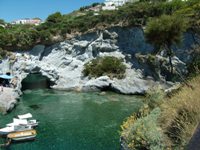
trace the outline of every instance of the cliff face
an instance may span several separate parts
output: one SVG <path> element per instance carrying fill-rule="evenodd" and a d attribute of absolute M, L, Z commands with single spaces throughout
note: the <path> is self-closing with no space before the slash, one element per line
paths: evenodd
<path fill-rule="evenodd" d="M 145 55 L 153 51 L 153 47 L 145 42 L 143 30 L 136 28 L 124 28 L 117 27 L 100 32 L 97 32 L 84 35 L 47 47 L 42 45 L 38 45 L 28 52 L 13 53 L 12 63 L 9 66 L 9 61 L 4 61 L 0 65 L 0 72 L 5 72 L 5 70 L 12 70 L 13 75 L 17 76 L 17 88 L 20 92 L 21 82 L 29 73 L 39 72 L 48 77 L 54 84 L 51 88 L 66 90 L 71 90 L 86 91 L 106 89 L 112 90 L 124 94 L 143 94 L 150 88 L 158 85 L 165 89 L 167 89 L 174 85 L 172 82 L 167 82 L 165 79 L 166 74 L 162 73 L 162 67 L 159 62 L 162 60 L 166 61 L 165 66 L 167 69 L 167 59 L 161 56 L 156 56 L 153 63 L 156 68 L 152 68 L 152 64 L 148 64 Z M 125 79 L 111 79 L 107 76 L 103 76 L 95 79 L 95 78 L 90 79 L 82 75 L 82 71 L 85 63 L 97 57 L 102 57 L 105 56 L 114 56 L 123 59 L 124 63 L 127 67 Z M 183 43 L 180 48 L 174 47 L 175 51 L 175 55 L 173 58 L 173 64 L 183 73 L 187 73 L 185 63 L 190 60 L 189 55 L 187 58 L 182 56 L 186 55 L 194 41 L 191 34 L 186 34 Z M 139 61 L 137 56 L 141 55 L 144 61 Z"/>
<path fill-rule="evenodd" d="M 19 95 L 13 90 L 15 89 L 9 88 L 3 87 L 5 88 L 1 89 L 0 94 L 0 112 L 4 113 L 4 114 L 9 111 L 13 109 L 17 102 L 17 100 L 15 99 L 17 99 Z"/>

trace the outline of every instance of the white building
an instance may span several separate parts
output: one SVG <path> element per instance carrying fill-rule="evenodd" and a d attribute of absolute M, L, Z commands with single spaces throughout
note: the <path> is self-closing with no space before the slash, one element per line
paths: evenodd
<path fill-rule="evenodd" d="M 18 19 L 20 20 L 16 20 L 11 23 L 12 24 L 26 24 L 27 20 L 28 19 Z"/>
<path fill-rule="evenodd" d="M 118 8 L 116 7 L 122 6 L 126 3 L 131 1 L 133 0 L 105 0 L 104 4 L 106 5 L 102 7 L 102 10 L 114 10 Z"/>
<path fill-rule="evenodd" d="M 32 18 L 34 19 L 26 18 L 25 19 L 21 19 L 13 21 L 11 24 L 28 24 L 37 25 L 41 24 L 42 20 L 38 18 Z"/>

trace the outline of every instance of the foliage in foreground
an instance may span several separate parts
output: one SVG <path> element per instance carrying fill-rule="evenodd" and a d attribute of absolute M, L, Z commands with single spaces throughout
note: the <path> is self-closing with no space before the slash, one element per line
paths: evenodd
<path fill-rule="evenodd" d="M 105 75 L 109 76 L 111 78 L 116 78 L 120 79 L 123 78 L 126 70 L 126 66 L 123 63 L 121 59 L 115 57 L 109 56 L 105 56 L 107 57 L 97 58 L 95 59 L 90 62 L 87 63 L 83 66 L 85 67 L 83 71 L 83 75 L 85 76 L 94 77 L 99 77 Z"/>
<path fill-rule="evenodd" d="M 159 120 L 161 127 L 171 142 L 171 147 L 177 148 L 180 149 L 186 146 L 188 143 L 197 125 L 199 124 L 200 120 L 200 98 L 199 100 L 200 94 L 199 90 L 200 88 L 200 84 L 199 86 L 200 80 L 200 76 L 198 75 L 189 82 L 189 84 L 193 86 L 193 88 L 186 86 L 182 87 L 180 91 L 179 91 L 174 95 L 170 98 L 166 99 L 164 102 L 161 106 L 162 114 Z"/>
<path fill-rule="evenodd" d="M 163 91 L 158 87 L 154 87 L 147 92 L 146 97 L 144 101 L 144 106 L 140 109 L 138 113 L 134 114 L 127 119 L 123 124 L 121 127 L 122 129 L 121 135 L 125 140 L 125 142 L 131 150 L 143 149 L 152 150 L 159 150 L 166 149 L 167 144 L 165 140 L 164 135 L 158 123 L 158 117 L 159 117 L 161 113 L 160 106 L 163 102 L 164 95 L 165 95 Z"/>
<path fill-rule="evenodd" d="M 150 133 L 154 132 L 154 134 L 159 134 L 162 141 L 161 143 L 165 143 L 165 149 L 169 148 L 172 149 L 184 149 L 187 145 L 200 121 L 200 93 L 199 91 L 200 87 L 199 82 L 200 84 L 200 74 L 189 81 L 189 83 L 193 87 L 184 86 L 179 90 L 174 93 L 168 97 L 164 97 L 157 92 L 157 93 L 147 95 L 147 101 L 146 99 L 147 107 L 151 110 L 159 109 L 161 112 L 156 115 L 152 115 L 151 113 L 142 113 L 146 115 L 133 115 L 129 117 L 127 121 L 123 123 L 122 128 L 122 132 L 121 136 L 124 137 L 128 145 L 132 149 L 138 149 L 139 144 L 139 149 L 143 147 L 145 149 L 151 149 L 149 150 L 155 149 L 145 143 L 150 143 L 154 139 L 154 135 L 151 135 L 151 137 L 147 138 Z M 136 128 L 141 128 L 143 132 L 137 132 Z M 147 125 L 149 123 L 152 125 L 149 127 L 146 125 L 144 126 L 144 121 Z M 157 131 L 154 129 L 160 129 Z M 148 128 L 143 128 L 147 126 Z M 149 120 L 146 118 L 150 118 Z M 160 143 L 158 140 L 158 144 Z"/>
<path fill-rule="evenodd" d="M 128 118 L 126 122 L 125 121 L 121 127 L 122 129 L 121 135 L 125 141 L 128 146 L 129 149 L 134 150 L 142 149 L 151 150 L 162 150 L 166 149 L 166 147 L 164 143 L 163 134 L 161 131 L 161 129 L 157 126 L 158 116 L 159 118 L 161 112 L 159 108 L 157 108 L 153 109 L 149 114 L 149 110 L 148 105 L 145 105 L 144 108 L 141 108 L 139 114 L 135 114 Z"/>

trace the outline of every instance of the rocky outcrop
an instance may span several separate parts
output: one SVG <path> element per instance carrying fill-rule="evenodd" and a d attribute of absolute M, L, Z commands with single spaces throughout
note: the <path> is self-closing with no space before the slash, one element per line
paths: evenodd
<path fill-rule="evenodd" d="M 17 78 L 16 90 L 20 95 L 21 84 L 22 80 L 30 73 L 40 72 L 43 75 L 49 78 L 54 84 L 52 88 L 56 89 L 69 90 L 88 91 L 109 89 L 110 90 L 125 94 L 143 94 L 151 87 L 159 85 L 164 89 L 170 88 L 173 84 L 164 80 L 166 79 L 165 74 L 160 74 L 156 77 L 155 72 L 159 70 L 152 69 L 152 65 L 147 62 L 142 63 L 138 61 L 138 59 L 135 54 L 138 53 L 145 55 L 153 51 L 153 47 L 145 42 L 145 41 L 142 29 L 136 28 L 123 28 L 118 27 L 100 32 L 91 33 L 58 43 L 49 47 L 47 47 L 40 45 L 35 46 L 32 50 L 25 52 L 19 52 L 13 53 L 13 57 L 9 60 L 5 60 L 0 63 L 0 72 L 4 72 L 10 70 Z M 112 79 L 107 76 L 103 76 L 98 78 L 92 78 L 84 77 L 82 73 L 85 63 L 97 57 L 102 57 L 105 56 L 114 56 L 122 59 L 127 68 L 125 78 L 120 80 L 116 78 Z M 176 53 L 178 56 L 173 58 L 173 62 L 181 72 L 186 72 L 185 64 L 188 59 L 179 59 L 180 53 Z M 189 47 L 188 40 L 184 40 L 188 42 L 187 43 L 182 52 L 188 51 Z M 157 56 L 157 60 L 161 59 L 162 56 Z M 184 38 L 190 38 L 189 33 Z M 190 46 L 194 43 L 190 39 Z M 180 51 L 176 47 L 175 52 Z"/>
<path fill-rule="evenodd" d="M 5 88 L 1 89 L 0 94 L 0 112 L 4 113 L 4 114 L 9 111 L 13 109 L 15 106 L 17 102 L 17 99 L 19 95 L 13 90 L 15 89 L 9 88 L 3 87 Z"/>

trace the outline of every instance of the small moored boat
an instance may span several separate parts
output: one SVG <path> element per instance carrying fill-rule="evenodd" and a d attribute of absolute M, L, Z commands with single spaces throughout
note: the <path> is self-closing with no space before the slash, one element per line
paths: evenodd
<path fill-rule="evenodd" d="M 36 130 L 26 130 L 28 131 L 23 131 L 11 133 L 7 135 L 7 138 L 12 140 L 15 141 L 29 140 L 33 140 L 36 136 L 37 135 Z"/>
<path fill-rule="evenodd" d="M 29 119 L 32 118 L 32 114 L 28 113 L 27 114 L 21 115 L 16 116 L 19 118 L 13 118 L 13 122 L 6 125 L 7 127 L 11 127 L 15 125 L 17 125 L 30 126 L 34 128 L 34 127 L 38 126 L 38 121 L 34 119 Z"/>
<path fill-rule="evenodd" d="M 13 124 L 13 126 L 8 126 L 4 128 L 1 128 L 0 131 L 0 135 L 2 135 L 3 136 L 13 132 L 22 131 L 30 130 L 33 128 L 31 126 L 27 126 L 23 125 Z"/>
<path fill-rule="evenodd" d="M 1 128 L 0 131 L 0 135 L 3 136 L 7 135 L 7 134 L 15 132 L 24 131 L 30 130 L 37 126 L 38 126 L 38 124 L 37 120 L 32 119 L 31 121 L 30 118 L 32 118 L 32 114 L 28 113 L 27 114 L 21 115 L 16 116 L 19 118 L 13 118 L 13 122 L 8 124 L 7 124 L 5 128 Z"/>

